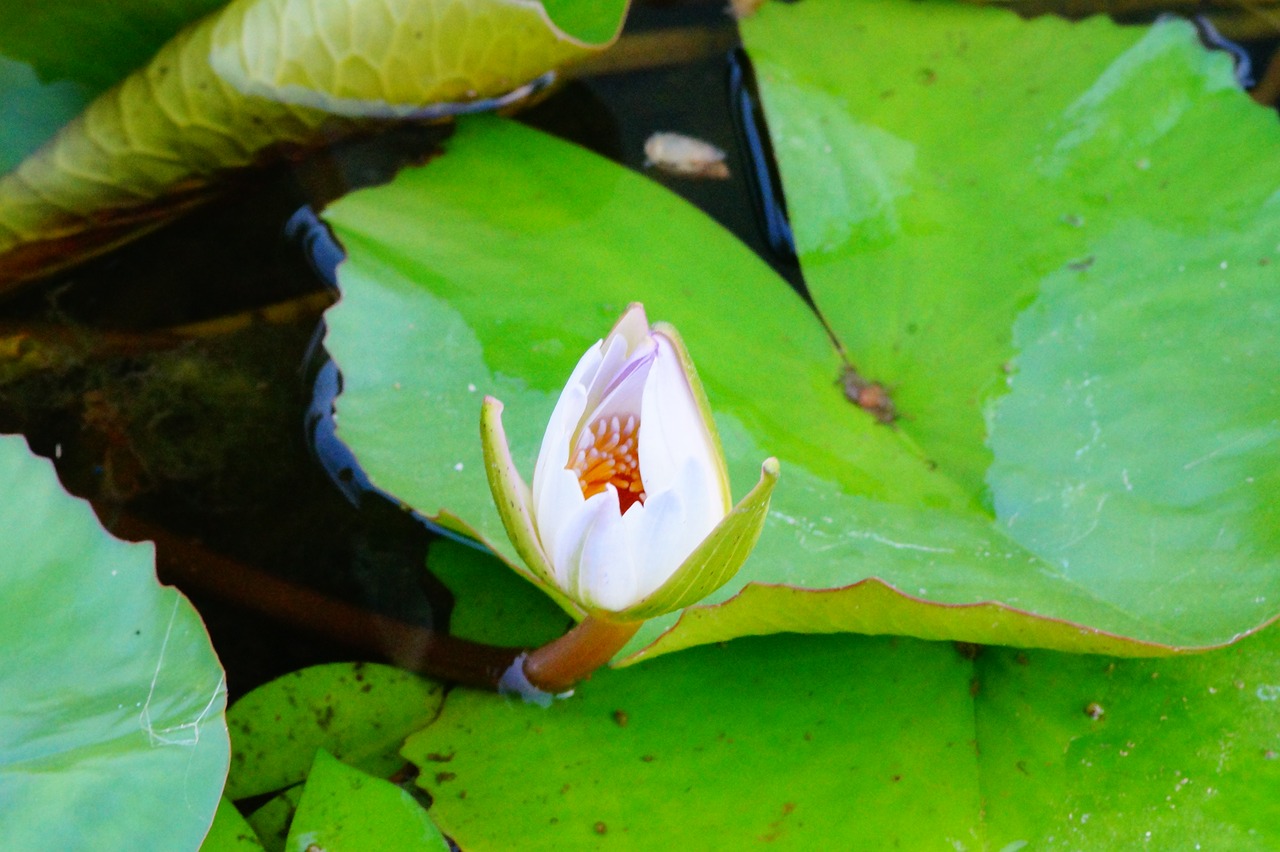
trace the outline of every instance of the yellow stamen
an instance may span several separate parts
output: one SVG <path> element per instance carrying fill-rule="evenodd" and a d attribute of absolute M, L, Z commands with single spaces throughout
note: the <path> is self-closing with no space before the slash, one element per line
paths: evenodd
<path fill-rule="evenodd" d="M 632 415 L 623 419 L 617 416 L 608 418 L 602 417 L 581 432 L 576 451 L 567 468 L 577 473 L 584 497 L 588 498 L 604 491 L 608 484 L 614 485 L 619 495 L 620 508 L 623 513 L 637 502 L 644 503 L 645 495 L 638 462 L 638 418 Z"/>

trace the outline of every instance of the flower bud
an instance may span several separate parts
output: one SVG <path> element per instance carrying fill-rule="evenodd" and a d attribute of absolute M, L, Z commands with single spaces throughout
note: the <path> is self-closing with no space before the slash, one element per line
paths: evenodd
<path fill-rule="evenodd" d="M 701 385 L 676 332 L 668 325 L 649 326 L 642 305 L 632 304 L 609 334 L 583 354 L 551 414 L 529 489 L 516 470 L 501 423 L 502 403 L 487 397 L 482 410 L 482 439 L 489 482 L 505 528 L 534 581 L 579 613 L 615 621 L 638 621 L 693 604 L 731 579 L 758 539 L 779 469 L 776 459 L 765 460 L 759 484 L 734 508 L 724 459 Z"/>

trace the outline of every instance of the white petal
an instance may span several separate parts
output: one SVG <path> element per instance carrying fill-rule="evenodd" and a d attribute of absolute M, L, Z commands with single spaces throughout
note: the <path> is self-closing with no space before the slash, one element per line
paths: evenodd
<path fill-rule="evenodd" d="M 682 563 L 686 555 L 683 531 L 685 526 L 685 503 L 678 491 L 670 490 L 646 499 L 644 504 L 633 505 L 622 518 L 623 525 L 628 529 L 637 574 L 635 600 L 640 600 L 661 586 Z"/>
<path fill-rule="evenodd" d="M 619 514 L 617 491 L 609 485 L 604 495 L 609 498 L 594 514 L 594 520 L 584 537 L 578 561 L 576 599 L 590 609 L 618 611 L 638 602 L 635 555 L 623 517 Z"/>
<path fill-rule="evenodd" d="M 714 529 L 727 514 L 722 508 L 717 496 L 719 492 L 716 471 L 690 457 L 682 467 L 673 490 L 681 495 L 684 501 L 683 524 L 678 533 L 673 534 L 671 545 L 675 561 L 680 564 Z M 696 500 L 692 495 L 700 495 Z"/>
<path fill-rule="evenodd" d="M 620 611 L 632 606 L 664 584 L 728 512 L 728 487 L 723 476 L 718 447 L 706 423 L 677 345 L 662 329 L 651 331 L 641 305 L 631 305 L 606 338 L 586 351 L 557 401 L 543 438 L 532 484 L 532 501 L 538 535 L 557 585 L 569 596 L 590 610 Z M 588 499 L 583 497 L 577 473 L 568 469 L 578 438 L 591 439 L 582 431 L 603 417 L 639 415 L 638 456 L 646 497 L 622 515 L 614 485 Z"/>
<path fill-rule="evenodd" d="M 706 492 L 716 486 L 705 481 L 710 473 L 692 459 L 687 459 L 673 488 L 648 497 L 644 503 L 641 527 L 635 534 L 635 541 L 645 543 L 637 546 L 637 558 L 640 562 L 640 598 L 645 597 L 667 580 L 685 560 L 713 531 L 724 516 L 718 502 L 705 500 Z M 691 499 L 689 495 L 703 494 L 703 499 Z M 627 512 L 628 519 L 637 509 Z"/>
<path fill-rule="evenodd" d="M 580 549 L 581 525 L 586 522 L 581 518 L 586 503 L 576 474 L 573 470 L 561 469 L 549 471 L 544 478 L 542 491 L 534 496 L 535 525 L 544 551 L 551 565 L 558 586 L 567 593 L 571 592 L 567 581 L 570 575 L 569 560 L 561 554 L 566 550 Z"/>
<path fill-rule="evenodd" d="M 639 414 L 639 397 L 634 398 L 634 407 L 625 410 L 622 406 L 631 404 L 630 392 L 620 386 L 631 387 L 637 383 L 642 387 L 650 363 L 656 352 L 656 344 L 651 334 L 643 307 L 633 302 L 602 343 L 604 354 L 603 361 L 589 386 L 586 422 L 595 422 L 599 416 L 610 416 L 621 411 L 627 414 Z M 643 373 L 637 378 L 636 371 Z"/>
<path fill-rule="evenodd" d="M 625 365 L 626 372 L 612 381 L 606 395 L 600 397 L 594 404 L 589 400 L 590 407 L 584 420 L 585 424 L 592 424 L 602 417 L 620 416 L 624 418 L 628 416 L 641 416 L 643 399 L 653 360 L 651 354 L 630 360 Z"/>
<path fill-rule="evenodd" d="M 634 347 L 629 341 L 622 337 L 611 335 L 601 342 L 603 357 L 600 369 L 592 376 L 588 386 L 597 385 L 601 388 L 605 386 L 611 377 L 619 373 L 628 360 L 630 353 Z"/>
<path fill-rule="evenodd" d="M 623 359 L 615 358 L 627 342 L 618 338 L 607 342 L 606 363 L 602 365 L 589 389 L 587 401 L 587 416 L 584 422 L 593 422 L 607 406 L 610 415 L 620 409 L 617 403 L 606 403 L 611 399 L 617 400 L 620 394 L 630 394 L 625 388 L 642 387 L 647 377 L 649 367 L 656 352 L 656 347 L 652 340 L 646 339 L 631 349 Z M 639 414 L 639 395 L 634 398 L 635 406 L 626 413 Z"/>
<path fill-rule="evenodd" d="M 632 302 L 610 332 L 608 339 L 618 337 L 624 339 L 628 344 L 628 353 L 650 336 L 650 325 L 642 304 Z"/>
<path fill-rule="evenodd" d="M 639 445 L 641 477 L 650 496 L 679 486 L 689 506 L 697 506 L 716 513 L 716 523 L 727 511 L 726 498 L 719 479 L 718 451 L 707 429 L 678 355 L 670 342 L 663 335 L 655 335 L 658 351 L 646 385 L 642 406 Z M 693 478 L 684 469 L 690 462 L 703 473 Z"/>
<path fill-rule="evenodd" d="M 564 467 L 568 464 L 570 448 L 569 443 L 572 435 L 581 420 L 586 407 L 588 387 L 598 374 L 603 361 L 602 345 L 598 342 L 583 355 L 557 401 L 545 430 L 534 472 L 532 484 L 535 505 L 540 502 L 540 494 L 549 471 Z"/>

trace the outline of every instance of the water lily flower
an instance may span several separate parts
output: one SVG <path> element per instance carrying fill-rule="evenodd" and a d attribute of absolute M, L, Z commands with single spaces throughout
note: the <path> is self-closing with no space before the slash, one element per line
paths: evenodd
<path fill-rule="evenodd" d="M 665 323 L 650 327 L 642 305 L 632 304 L 610 332 L 583 355 L 552 411 L 529 488 L 515 467 L 501 423 L 502 403 L 487 397 L 482 410 L 482 435 L 488 479 L 507 533 L 527 567 L 527 576 L 587 622 L 625 625 L 628 638 L 642 620 L 695 603 L 731 579 L 758 539 L 779 469 L 776 459 L 765 460 L 759 482 L 737 506 L 732 506 L 725 460 L 700 382 L 676 331 Z"/>

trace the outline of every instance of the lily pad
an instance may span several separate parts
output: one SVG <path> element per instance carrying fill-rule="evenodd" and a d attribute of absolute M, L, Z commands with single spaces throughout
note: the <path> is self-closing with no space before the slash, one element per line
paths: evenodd
<path fill-rule="evenodd" d="M 1120 660 L 1043 651 L 1019 652 L 991 649 L 975 665 L 976 723 L 988 848 L 1004 850 L 1019 842 L 1029 849 L 1057 846 L 1076 849 L 1275 849 L 1280 840 L 1280 734 L 1276 701 L 1280 698 L 1280 630 L 1270 628 L 1231 647 L 1207 654 L 1160 660 Z"/>
<path fill-rule="evenodd" d="M 803 6 L 806 26 L 791 34 L 798 54 L 821 42 L 825 67 L 859 79 L 861 101 L 881 97 L 933 135 L 900 145 L 872 127 L 862 138 L 825 137 L 858 122 L 838 112 L 854 95 L 814 94 L 796 82 L 777 137 L 801 250 L 815 297 L 861 369 L 893 387 L 905 418 L 888 427 L 847 401 L 839 384 L 842 362 L 818 321 L 778 278 L 710 221 L 648 182 L 574 147 L 499 120 L 467 120 L 441 157 L 386 186 L 349 195 L 327 214 L 351 256 L 339 271 L 344 297 L 330 313 L 329 346 L 345 375 L 338 430 L 379 487 L 513 560 L 485 487 L 476 428 L 483 394 L 501 399 L 517 465 L 531 472 L 546 418 L 576 359 L 634 299 L 679 328 L 704 380 L 739 495 L 768 454 L 780 457 L 783 473 L 760 545 L 736 578 L 701 605 L 648 623 L 625 652 L 626 659 L 744 635 L 784 631 L 860 631 L 1139 656 L 1225 644 L 1271 620 L 1280 606 L 1280 511 L 1269 497 L 1280 482 L 1280 405 L 1268 371 L 1279 355 L 1280 293 L 1267 276 L 1280 206 L 1266 202 L 1280 177 L 1275 123 L 1233 87 L 1226 59 L 1205 54 L 1182 24 L 1140 29 L 1021 20 L 999 10 L 877 2 L 830 8 L 807 3 L 766 7 L 747 29 L 752 49 Z M 823 208 L 835 181 L 880 187 L 902 208 L 928 197 L 935 208 L 882 221 L 853 203 Z M 876 53 L 884 45 L 841 46 L 861 27 L 906 38 L 948 74 Z M 1029 87 L 1043 99 L 1033 137 L 995 138 Z M 1218 165 L 1248 143 L 1251 182 L 1232 195 L 1237 172 Z M 779 113 L 775 67 L 764 50 L 760 69 L 770 118 Z M 1002 210 L 996 202 L 1047 188 L 1076 193 Z M 946 124 L 929 118 L 944 101 L 967 98 L 968 111 Z M 1204 405 L 1181 394 L 1212 371 L 1216 392 Z M 1041 172 L 1010 174 L 1015 151 Z M 1158 181 L 1145 189 L 1102 178 L 1145 180 L 1154 169 Z M 1170 206 L 1163 218 L 1142 218 L 1162 197 Z M 819 175 L 827 178 L 795 181 L 797 161 Z M 1065 62 L 1043 68 L 1048 44 Z M 957 89 L 939 98 L 933 88 L 955 78 Z M 788 138 L 812 147 L 787 154 Z"/>
<path fill-rule="evenodd" d="M 328 347 L 344 373 L 344 392 L 338 399 L 338 435 L 354 449 L 375 484 L 445 525 L 480 539 L 510 560 L 515 558 L 488 491 L 479 438 L 480 402 L 487 393 L 506 403 L 506 431 L 518 466 L 530 473 L 551 407 L 577 359 L 635 298 L 680 329 L 706 385 L 736 486 L 735 499 L 759 478 L 760 464 L 771 453 L 783 458 L 783 476 L 773 504 L 784 512 L 786 483 L 799 494 L 803 472 L 788 465 L 790 459 L 834 466 L 859 486 L 891 494 L 925 494 L 942 505 L 958 501 L 949 482 L 933 475 L 896 434 L 875 428 L 843 402 L 830 379 L 840 362 L 818 320 L 766 265 L 710 220 L 661 187 L 564 142 L 501 119 L 477 118 L 463 122 L 444 155 L 427 168 L 404 172 L 392 185 L 349 195 L 330 209 L 329 217 L 350 255 L 339 271 L 344 297 L 328 315 Z M 833 447 L 847 436 L 865 451 L 861 467 L 842 460 Z M 788 410 L 829 419 L 829 429 L 796 431 Z M 734 282 L 731 294 L 716 285 L 721 279 Z"/>
<path fill-rule="evenodd" d="M 282 852 L 288 837 L 290 825 L 303 792 L 304 785 L 299 783 L 280 792 L 247 816 L 246 820 L 255 832 L 267 852 Z"/>
<path fill-rule="evenodd" d="M 713 836 L 717 847 L 742 848 L 765 842 L 786 849 L 1038 849 L 1217 848 L 1266 850 L 1280 842 L 1280 805 L 1273 793 L 1280 780 L 1280 735 L 1275 710 L 1280 691 L 1280 631 L 1270 630 L 1228 649 L 1175 659 L 1130 660 L 1053 652 L 966 648 L 962 656 L 952 644 L 874 637 L 767 637 L 690 650 L 625 672 L 601 671 L 573 697 L 544 709 L 495 695 L 460 689 L 449 694 L 438 722 L 408 740 L 404 752 L 423 769 L 418 782 L 433 795 L 432 817 L 463 848 L 704 848 Z"/>
<path fill-rule="evenodd" d="M 6 117 L 0 129 L 0 175 L 8 172 L 81 112 L 91 99 L 142 65 L 182 26 L 226 4 L 219 0 L 120 0 L 108 3 L 97 0 L 62 0 L 54 5 L 33 0 L 11 0 L 0 7 L 0 115 Z"/>
<path fill-rule="evenodd" d="M 359 768 L 378 774 L 390 774 L 402 765 L 396 751 L 406 735 L 428 723 L 438 711 L 442 695 L 441 686 L 416 675 L 389 666 L 361 663 L 335 663 L 309 667 L 283 676 L 261 686 L 239 699 L 226 714 L 234 749 L 225 795 L 236 800 L 278 790 L 304 780 L 318 749 L 323 748 Z"/>
<path fill-rule="evenodd" d="M 1146 626 L 1128 635 L 1173 645 L 1218 645 L 1275 617 L 1280 593 L 1280 511 L 1273 498 L 1280 476 L 1280 395 L 1272 368 L 1280 357 L 1280 292 L 1272 269 L 1280 220 L 1280 138 L 1272 112 L 1255 106 L 1235 85 L 1229 56 L 1203 50 L 1188 23 L 1168 19 L 1148 29 L 1118 27 L 1101 18 L 1078 24 L 939 3 L 818 3 L 767 9 L 744 25 L 789 200 L 801 261 L 813 296 L 860 370 L 891 387 L 904 418 L 896 424 L 989 517 L 1011 557 L 1010 578 L 1051 573 Z M 1047 614 L 1048 607 L 1009 588 L 993 600 Z M 892 570 L 879 575 L 907 593 L 914 579 Z M 1207 396 L 1188 398 L 1177 390 L 1204 386 Z M 1041 59 L 1051 51 L 1067 66 L 1050 68 Z M 973 571 L 972 558 L 948 560 Z"/>
<path fill-rule="evenodd" d="M 174 0 L 168 3 L 134 0 L 106 3 L 101 0 L 67 0 L 51 5 L 32 0 L 12 0 L 0 7 L 0 115 L 6 117 L 0 129 L 0 174 L 8 172 L 78 114 L 99 93 L 145 63 L 157 49 L 184 24 L 223 5 L 222 0 Z"/>
<path fill-rule="evenodd" d="M 558 26 L 540 3 L 517 0 L 481 0 L 460 4 L 447 0 L 236 0 L 219 12 L 178 32 L 148 64 L 99 97 L 45 145 L 0 179 L 0 287 L 68 265 L 158 225 L 208 196 L 213 179 L 229 170 L 262 163 L 274 152 L 330 143 L 336 138 L 392 120 L 439 118 L 526 95 L 531 81 L 568 60 L 601 49 L 617 35 L 627 3 L 557 3 L 571 23 L 601 40 L 591 44 Z"/>
<path fill-rule="evenodd" d="M 290 852 L 304 852 L 317 848 L 335 852 L 388 849 L 429 852 L 449 852 L 449 845 L 429 818 L 425 809 L 406 791 L 387 781 L 373 777 L 346 765 L 324 751 L 319 751 L 316 756 L 294 818 L 285 847 Z"/>
<path fill-rule="evenodd" d="M 450 635 L 476 642 L 512 647 L 537 647 L 553 640 L 570 629 L 573 622 L 543 591 L 497 562 L 491 554 L 442 537 L 432 543 L 428 559 L 431 572 L 454 594 L 454 604 L 450 612 L 448 627 Z"/>
<path fill-rule="evenodd" d="M 0 501 L 0 536 L 6 556 L 0 579 L 0 742 L 0 818 L 6 846 L 17 849 L 80 848 L 88 837 L 101 849 L 196 849 L 215 816 L 228 763 L 229 744 L 223 714 L 226 692 L 223 674 L 198 614 L 179 592 L 156 581 L 152 546 L 121 542 L 104 532 L 88 506 L 63 492 L 49 462 L 31 455 L 21 437 L 0 436 L 0 477 L 7 485 Z"/>
<path fill-rule="evenodd" d="M 223 798 L 218 807 L 212 824 L 206 837 L 200 847 L 201 852 L 259 852 L 264 848 L 253 829 L 228 798 Z"/>
<path fill-rule="evenodd" d="M 8 172 L 80 111 L 87 99 L 82 87 L 65 80 L 43 83 L 30 65 L 0 56 L 0 113 L 6 117 L 5 125 L 0 128 L 0 173 Z"/>
<path fill-rule="evenodd" d="M 602 670 L 570 699 L 542 708 L 501 696 L 463 689 L 450 692 L 438 722 L 408 740 L 403 753 L 420 768 L 419 783 L 433 796 L 432 817 L 463 848 L 575 849 L 601 847 L 636 849 L 707 848 L 747 848 L 766 841 L 781 848 L 934 849 L 944 838 L 973 839 L 974 817 L 980 807 L 969 682 L 972 664 L 947 646 L 888 638 L 788 636 L 746 640 L 687 652 L 624 672 Z"/>

